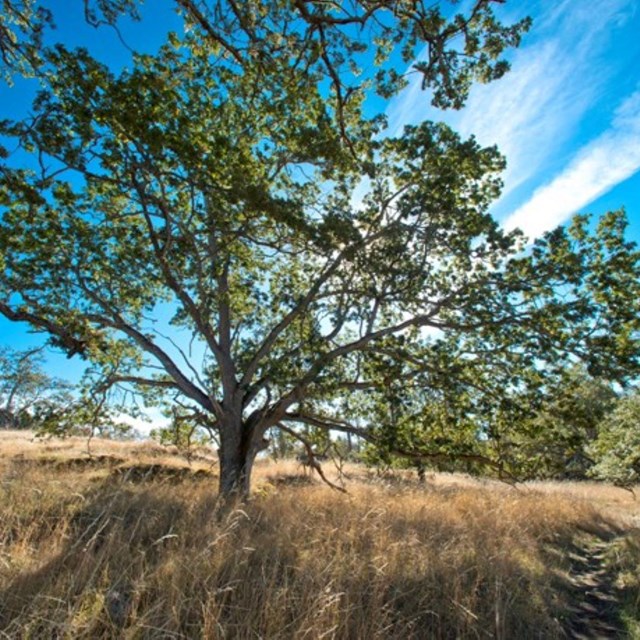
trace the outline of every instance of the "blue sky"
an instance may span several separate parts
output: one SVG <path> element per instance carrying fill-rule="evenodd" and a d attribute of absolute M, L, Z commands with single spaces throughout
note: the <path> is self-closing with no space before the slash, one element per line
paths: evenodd
<path fill-rule="evenodd" d="M 405 92 L 394 100 L 387 110 L 391 131 L 400 131 L 403 125 L 427 118 L 441 118 L 465 136 L 473 134 L 485 145 L 497 144 L 508 160 L 503 195 L 493 208 L 494 215 L 507 228 L 520 227 L 532 238 L 565 222 L 576 212 L 600 213 L 625 205 L 630 219 L 634 238 L 640 239 L 640 11 L 640 0 L 604 0 L 593 2 L 539 0 L 525 5 L 535 23 L 520 48 L 511 55 L 512 71 L 500 81 L 474 88 L 466 108 L 459 112 L 442 113 L 428 107 L 417 78 Z M 516 18 L 524 3 L 513 3 L 508 9 Z"/>
<path fill-rule="evenodd" d="M 429 97 L 420 91 L 418 78 L 387 107 L 391 135 L 401 131 L 403 125 L 429 119 L 445 120 L 464 136 L 473 134 L 485 145 L 497 144 L 507 158 L 504 193 L 492 208 L 495 216 L 506 228 L 520 227 L 532 238 L 568 220 L 576 212 L 590 212 L 597 215 L 624 205 L 629 215 L 631 237 L 640 242 L 640 36 L 640 0 L 602 0 L 596 4 L 591 2 L 542 0 L 526 3 L 507 3 L 505 16 L 519 19 L 526 10 L 535 20 L 520 49 L 511 54 L 512 71 L 498 82 L 473 88 L 467 107 L 459 112 L 440 112 L 429 106 Z M 125 64 L 130 55 L 112 30 L 88 28 L 84 23 L 80 3 L 74 3 L 76 14 L 69 10 L 69 1 L 57 0 L 52 4 L 61 11 L 55 39 L 96 47 L 115 64 Z M 167 3 L 147 3 L 144 22 L 148 27 L 148 43 L 139 42 L 140 26 L 121 25 L 123 40 L 152 49 L 157 34 L 179 26 Z M 29 107 L 30 93 L 27 83 L 20 82 L 12 89 L 0 85 L 0 113 L 17 116 Z M 0 345 L 22 348 L 43 342 L 43 337 L 30 334 L 27 327 L 0 319 Z M 84 363 L 51 353 L 48 366 L 53 374 L 77 380 Z"/>

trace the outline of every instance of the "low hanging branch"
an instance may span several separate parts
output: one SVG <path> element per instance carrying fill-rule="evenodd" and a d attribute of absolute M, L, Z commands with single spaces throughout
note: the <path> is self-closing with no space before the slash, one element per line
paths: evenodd
<path fill-rule="evenodd" d="M 456 452 L 436 452 L 412 451 L 396 446 L 389 447 L 378 438 L 366 430 L 358 428 L 343 421 L 332 421 L 323 417 L 313 416 L 301 413 L 287 413 L 286 419 L 296 422 L 303 423 L 329 431 L 337 431 L 354 435 L 377 447 L 382 447 L 391 454 L 417 462 L 440 461 L 461 461 L 477 463 L 497 471 L 499 479 L 514 485 L 518 480 L 504 468 L 504 463 L 499 460 L 495 460 L 480 454 Z M 278 425 L 282 428 L 300 439 L 299 434 L 283 425 Z"/>
<path fill-rule="evenodd" d="M 323 472 L 320 462 L 316 459 L 316 455 L 310 443 L 299 433 L 281 423 L 276 426 L 290 435 L 303 444 L 304 445 L 310 467 L 316 470 L 321 478 L 327 485 L 333 489 L 344 493 L 348 493 L 346 489 L 330 481 Z"/>

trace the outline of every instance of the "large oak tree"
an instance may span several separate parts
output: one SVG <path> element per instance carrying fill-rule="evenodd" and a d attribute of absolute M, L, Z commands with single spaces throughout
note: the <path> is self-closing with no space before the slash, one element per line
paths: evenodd
<path fill-rule="evenodd" d="M 518 233 L 505 234 L 486 211 L 499 192 L 503 160 L 495 148 L 483 148 L 441 124 L 426 121 L 395 138 L 384 137 L 384 117 L 370 115 L 369 96 L 393 97 L 405 81 L 396 69 L 427 48 L 416 69 L 437 106 L 461 107 L 473 80 L 492 81 L 506 70 L 502 50 L 518 43 L 526 22 L 505 28 L 494 16 L 490 0 L 478 0 L 466 15 L 449 15 L 451 7 L 397 0 L 336 2 L 285 0 L 201 3 L 176 1 L 188 27 L 185 36 L 171 35 L 156 55 L 136 55 L 130 69 L 114 71 L 84 51 L 57 46 L 42 50 L 35 70 L 43 87 L 27 119 L 2 124 L 2 131 L 20 151 L 5 156 L 0 172 L 0 312 L 12 320 L 29 322 L 67 352 L 89 358 L 104 370 L 105 384 L 169 393 L 194 420 L 220 437 L 220 494 L 248 493 L 253 462 L 269 429 L 306 424 L 325 429 L 352 430 L 375 442 L 377 425 L 368 424 L 363 409 L 388 397 L 390 388 L 418 379 L 432 389 L 486 388 L 486 406 L 499 378 L 511 392 L 522 382 L 514 372 L 534 368 L 540 378 L 570 357 L 584 357 L 613 376 L 631 372 L 637 357 L 638 256 L 624 238 L 624 214 L 612 212 L 590 236 L 586 219 L 548 235 L 523 255 L 524 241 Z M 171 309 L 173 329 L 169 336 L 154 321 L 161 307 Z M 206 350 L 204 358 L 190 356 L 190 337 Z M 345 401 L 360 408 L 346 416 Z M 428 441 L 418 455 L 429 457 Z"/>

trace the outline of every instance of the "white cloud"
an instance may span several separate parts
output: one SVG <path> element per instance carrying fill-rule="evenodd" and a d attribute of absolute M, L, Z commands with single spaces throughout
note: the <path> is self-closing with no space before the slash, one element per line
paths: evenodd
<path fill-rule="evenodd" d="M 610 62 L 603 58 L 617 26 L 625 25 L 637 7 L 639 0 L 601 0 L 596 10 L 589 4 L 566 0 L 534 16 L 534 29 L 525 39 L 525 45 L 512 55 L 512 71 L 499 81 L 487 85 L 474 87 L 466 108 L 459 112 L 442 113 L 428 107 L 429 95 L 421 91 L 419 77 L 414 77 L 405 91 L 392 102 L 387 112 L 390 135 L 400 133 L 404 124 L 416 123 L 426 118 L 443 119 L 465 136 L 474 134 L 483 146 L 496 144 L 507 158 L 508 168 L 504 175 L 505 195 L 532 178 L 552 160 L 557 162 L 567 151 L 568 143 L 579 128 L 579 122 L 597 100 L 613 70 Z"/>
<path fill-rule="evenodd" d="M 160 409 L 151 407 L 145 410 L 146 415 L 146 419 L 141 417 L 135 417 L 125 413 L 120 413 L 114 417 L 116 420 L 132 427 L 143 436 L 149 436 L 152 429 L 156 429 L 168 426 L 169 422 L 167 418 L 162 413 Z"/>
<path fill-rule="evenodd" d="M 535 191 L 532 197 L 502 224 L 508 231 L 519 226 L 529 238 L 534 238 L 564 222 L 572 215 L 620 182 L 631 176 L 640 169 L 640 91 L 636 91 L 625 100 L 616 111 L 610 129 L 580 150 L 564 171 L 550 182 Z"/>

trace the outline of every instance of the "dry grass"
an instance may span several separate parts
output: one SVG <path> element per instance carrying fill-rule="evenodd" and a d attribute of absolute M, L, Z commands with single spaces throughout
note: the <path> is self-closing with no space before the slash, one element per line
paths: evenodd
<path fill-rule="evenodd" d="M 615 509 L 605 514 L 591 503 L 609 500 L 608 488 L 590 488 L 584 496 L 572 485 L 567 493 L 556 486 L 527 487 L 518 490 L 493 482 L 476 482 L 460 476 L 437 475 L 425 488 L 406 478 L 374 484 L 364 471 L 352 467 L 348 495 L 339 494 L 311 480 L 302 481 L 295 463 L 257 465 L 255 496 L 249 504 L 219 520 L 213 517 L 215 480 L 199 481 L 190 477 L 149 476 L 146 483 L 133 483 L 130 476 L 112 473 L 114 468 L 159 463 L 182 468 L 187 464 L 163 449 L 130 444 L 94 442 L 94 457 L 105 456 L 103 465 L 78 467 L 19 461 L 29 459 L 78 460 L 82 441 L 33 443 L 4 434 L 0 441 L 0 636 L 12 638 L 365 638 L 560 638 L 568 593 L 565 588 L 567 561 L 554 550 L 566 547 L 583 531 L 603 535 L 624 525 L 625 500 L 633 513 L 632 495 L 615 490 Z M 200 469 L 211 467 L 209 461 L 199 460 Z M 110 465 L 107 457 L 123 459 Z"/>

